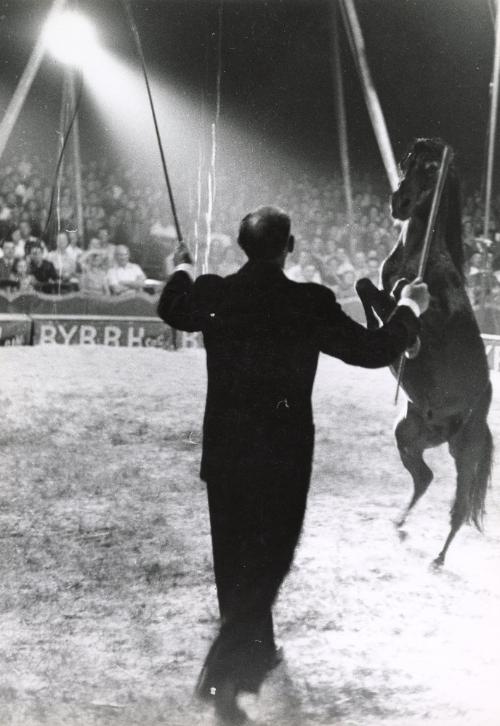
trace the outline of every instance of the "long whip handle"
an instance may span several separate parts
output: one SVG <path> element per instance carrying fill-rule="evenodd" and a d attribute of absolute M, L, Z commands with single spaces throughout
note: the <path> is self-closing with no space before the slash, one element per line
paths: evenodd
<path fill-rule="evenodd" d="M 443 150 L 437 181 L 435 187 L 422 250 L 417 275 L 417 279 L 423 280 L 435 228 L 437 215 L 451 158 L 451 150 L 449 146 L 445 146 Z M 397 404 L 399 391 L 402 384 L 406 360 L 404 352 L 401 357 L 398 373 L 396 390 L 394 403 Z"/>
<path fill-rule="evenodd" d="M 451 159 L 451 150 L 449 146 L 445 146 L 443 152 L 436 185 L 434 191 L 432 203 L 427 225 L 417 276 L 419 279 L 423 279 L 424 274 L 430 250 L 432 240 L 435 229 L 436 219 L 449 166 Z"/>

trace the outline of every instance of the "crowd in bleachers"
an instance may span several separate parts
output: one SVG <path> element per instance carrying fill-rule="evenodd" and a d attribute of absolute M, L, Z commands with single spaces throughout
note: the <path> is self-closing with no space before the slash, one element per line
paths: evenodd
<path fill-rule="evenodd" d="M 156 289 L 153 280 L 162 281 L 172 272 L 176 237 L 162 188 L 143 176 L 137 168 L 117 165 L 112 168 L 104 158 L 84 165 L 82 177 L 84 229 L 78 229 L 71 167 L 67 167 L 58 191 L 51 222 L 47 220 L 54 186 L 46 170 L 51 167 L 34 157 L 15 160 L 0 167 L 0 288 L 13 291 L 37 291 L 60 294 L 79 290 L 90 295 L 132 295 L 143 289 Z M 357 278 L 368 277 L 377 282 L 381 263 L 397 240 L 399 229 L 392 219 L 387 197 L 377 191 L 368 177 L 354 179 L 354 212 L 352 223 L 348 224 L 340 177 L 285 176 L 275 181 L 246 183 L 240 188 L 222 174 L 217 181 L 217 194 L 211 218 L 207 220 L 192 195 L 185 193 L 186 183 L 180 179 L 178 197 L 179 213 L 184 224 L 186 238 L 196 258 L 198 271 L 207 270 L 224 275 L 235 272 L 245 260 L 234 241 L 239 221 L 248 210 L 260 203 L 271 203 L 283 207 L 292 217 L 297 244 L 285 271 L 292 280 L 321 282 L 331 287 L 339 298 L 352 297 Z M 463 231 L 467 265 L 466 272 L 471 298 L 476 304 L 483 298 L 499 301 L 500 296 L 500 197 L 494 201 L 488 244 L 480 240 L 483 221 L 483 204 L 479 194 L 465 192 L 463 208 Z M 210 243 L 207 255 L 207 226 L 210 230 Z"/>

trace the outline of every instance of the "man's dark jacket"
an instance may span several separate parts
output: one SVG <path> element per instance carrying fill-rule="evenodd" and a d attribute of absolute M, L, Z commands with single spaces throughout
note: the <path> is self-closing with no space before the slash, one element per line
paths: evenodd
<path fill-rule="evenodd" d="M 297 283 L 289 280 L 278 265 L 272 263 L 250 261 L 236 273 L 225 278 L 214 275 L 202 275 L 194 283 L 185 271 L 174 273 L 164 288 L 158 307 L 159 316 L 175 329 L 186 331 L 202 331 L 207 355 L 208 385 L 203 432 L 202 478 L 208 480 L 228 477 L 243 480 L 273 476 L 273 471 L 292 470 L 307 479 L 310 473 L 314 435 L 311 396 L 319 353 L 323 352 L 354 365 L 370 368 L 387 366 L 414 342 L 419 328 L 418 319 L 407 306 L 398 306 L 389 321 L 381 329 L 369 331 L 345 315 L 330 289 L 314 283 Z"/>

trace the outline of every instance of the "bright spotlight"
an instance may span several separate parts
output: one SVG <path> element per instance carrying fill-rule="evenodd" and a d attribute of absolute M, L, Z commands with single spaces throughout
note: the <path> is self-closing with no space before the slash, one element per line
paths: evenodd
<path fill-rule="evenodd" d="M 95 48 L 97 44 L 95 29 L 88 19 L 74 11 L 65 11 L 58 15 L 47 24 L 44 32 L 46 46 L 53 55 L 62 62 L 74 65 L 81 65 L 85 59 L 85 56 Z"/>

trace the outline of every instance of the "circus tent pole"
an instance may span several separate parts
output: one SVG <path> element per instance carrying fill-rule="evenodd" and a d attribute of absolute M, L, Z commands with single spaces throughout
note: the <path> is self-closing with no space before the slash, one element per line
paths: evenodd
<path fill-rule="evenodd" d="M 491 212 L 491 203 L 495 148 L 498 106 L 500 63 L 500 15 L 497 11 L 495 19 L 495 45 L 492 78 L 490 86 L 490 116 L 487 134 L 487 157 L 485 191 L 485 207 L 483 225 L 483 239 L 488 241 Z M 483 260 L 482 264 L 483 270 L 481 277 L 479 308 L 479 320 L 481 327 L 484 323 L 487 292 L 487 278 L 489 267 L 486 247 L 482 253 Z"/>
<path fill-rule="evenodd" d="M 0 157 L 1 159 L 11 133 L 16 123 L 32 84 L 41 64 L 45 51 L 45 39 L 42 31 L 37 41 L 13 95 L 10 101 L 0 124 Z M 60 11 L 67 0 L 54 0 L 50 11 L 47 18 L 47 23 Z"/>
<path fill-rule="evenodd" d="M 355 242 L 352 235 L 353 225 L 354 220 L 353 213 L 353 202 L 349 155 L 344 90 L 342 73 L 338 26 L 338 15 L 337 0 L 334 0 L 331 7 L 331 26 L 332 62 L 335 100 L 339 142 L 347 216 L 347 220 L 350 232 L 350 242 L 351 254 L 355 252 L 354 246 Z"/>
<path fill-rule="evenodd" d="M 399 177 L 396 164 L 383 113 L 373 81 L 367 59 L 364 40 L 353 0 L 339 0 L 345 26 L 360 78 L 365 99 L 373 128 L 392 191 L 396 190 L 399 184 Z"/>
<path fill-rule="evenodd" d="M 492 185 L 494 162 L 494 157 L 496 134 L 498 106 L 500 64 L 500 14 L 497 12 L 495 27 L 495 48 L 493 70 L 491 86 L 490 118 L 489 125 L 487 164 L 485 201 L 485 211 L 483 233 L 485 239 L 488 239 L 491 208 Z"/>

